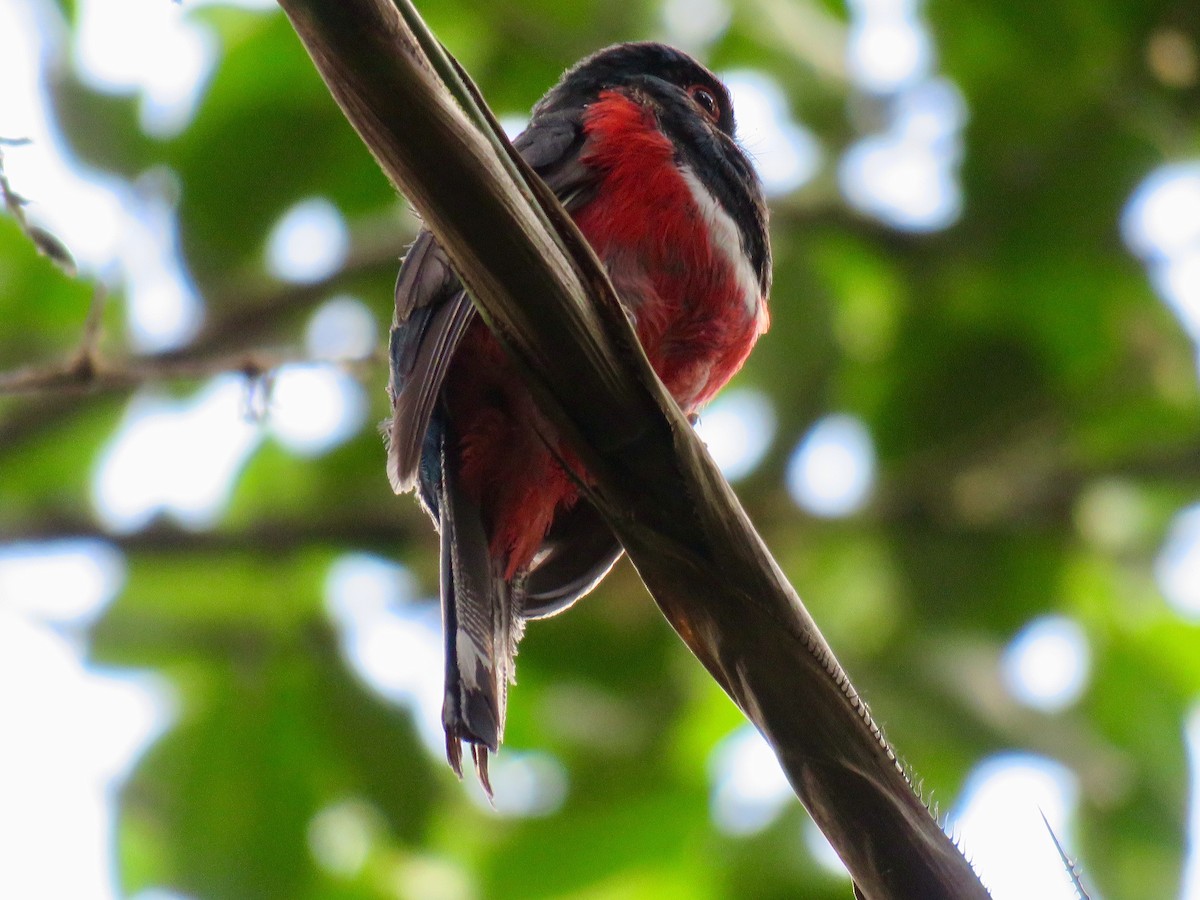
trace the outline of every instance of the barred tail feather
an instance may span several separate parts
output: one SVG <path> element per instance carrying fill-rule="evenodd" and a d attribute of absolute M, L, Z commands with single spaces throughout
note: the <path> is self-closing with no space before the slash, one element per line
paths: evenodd
<path fill-rule="evenodd" d="M 443 714 L 449 763 L 461 777 L 462 742 L 470 743 L 476 771 L 486 791 L 491 794 L 487 768 L 488 752 L 496 752 L 503 737 L 508 683 L 513 679 L 515 652 L 523 625 L 513 587 L 500 577 L 500 564 L 492 559 L 478 507 L 468 499 L 456 484 L 457 460 L 453 458 L 453 442 L 448 435 L 443 438 L 441 488 L 438 506 L 441 543 L 441 593 L 445 647 L 445 691 Z"/>

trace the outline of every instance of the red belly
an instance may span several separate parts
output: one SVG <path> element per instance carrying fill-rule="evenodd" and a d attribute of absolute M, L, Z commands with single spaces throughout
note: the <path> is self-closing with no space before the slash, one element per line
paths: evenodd
<path fill-rule="evenodd" d="M 606 174 L 593 200 L 575 213 L 576 221 L 605 264 L 622 300 L 635 316 L 637 334 L 657 374 L 686 413 L 694 412 L 717 392 L 741 366 L 758 336 L 759 319 L 746 303 L 735 274 L 722 252 L 710 245 L 707 225 L 688 187 L 676 170 L 671 142 L 655 129 L 652 113 L 617 93 L 607 93 L 590 108 L 584 127 L 589 136 L 582 161 Z M 450 415 L 461 437 L 461 480 L 464 490 L 482 508 L 494 557 L 504 561 L 504 576 L 510 579 L 532 561 L 557 511 L 577 501 L 579 491 L 538 435 L 550 432 L 506 354 L 480 320 L 475 321 L 464 338 L 446 380 L 446 396 Z"/>
<path fill-rule="evenodd" d="M 710 243 L 708 226 L 688 186 L 676 168 L 673 145 L 656 129 L 652 112 L 619 94 L 608 92 L 588 110 L 587 127 L 593 139 L 584 150 L 584 161 L 607 173 L 596 198 L 574 216 L 604 263 L 625 303 L 635 313 L 638 336 L 656 372 L 685 412 L 690 413 L 706 402 L 739 370 L 760 332 L 757 315 L 747 305 L 735 273 L 722 251 Z"/>
<path fill-rule="evenodd" d="M 578 494 L 573 481 L 558 463 L 539 435 L 553 433 L 505 352 L 480 318 L 476 318 L 463 338 L 446 379 L 445 392 L 449 415 L 460 438 L 460 483 L 465 493 L 481 508 L 493 558 L 503 561 L 505 579 L 510 580 L 533 559 L 557 510 L 575 502 Z"/>

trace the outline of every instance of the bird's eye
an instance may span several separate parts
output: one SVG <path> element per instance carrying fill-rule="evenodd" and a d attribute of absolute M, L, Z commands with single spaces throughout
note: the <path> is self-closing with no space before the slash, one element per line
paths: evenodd
<path fill-rule="evenodd" d="M 720 107 L 713 93 L 708 89 L 699 85 L 694 85 L 688 89 L 688 93 L 704 112 L 706 116 L 715 123 L 719 121 L 721 113 Z"/>

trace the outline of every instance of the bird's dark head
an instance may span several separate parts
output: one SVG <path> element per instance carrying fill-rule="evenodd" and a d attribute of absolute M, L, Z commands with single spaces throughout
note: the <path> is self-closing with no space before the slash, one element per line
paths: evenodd
<path fill-rule="evenodd" d="M 771 263 L 765 200 L 761 184 L 750 160 L 735 139 L 735 119 L 729 90 L 713 73 L 684 52 L 656 42 L 620 43 L 600 51 L 573 65 L 533 109 L 534 119 L 587 110 L 611 94 L 621 94 L 651 112 L 655 128 L 671 142 L 679 170 L 693 174 L 736 224 L 741 236 L 741 245 L 756 272 L 763 297 L 768 293 L 771 279 Z"/>
<path fill-rule="evenodd" d="M 633 92 L 659 108 L 660 113 L 673 117 L 695 116 L 732 138 L 735 133 L 735 121 L 729 91 L 714 74 L 686 53 L 661 43 L 636 42 L 614 45 L 585 58 L 566 72 L 560 81 L 542 100 L 535 109 L 535 114 L 565 107 L 585 105 L 595 100 L 603 90 L 616 90 Z"/>

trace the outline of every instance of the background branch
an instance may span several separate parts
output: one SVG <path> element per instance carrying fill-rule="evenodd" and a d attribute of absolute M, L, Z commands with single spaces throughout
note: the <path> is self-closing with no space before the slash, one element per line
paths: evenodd
<path fill-rule="evenodd" d="M 342 268 L 326 277 L 310 283 L 296 285 L 266 284 L 260 276 L 234 281 L 207 296 L 209 313 L 199 334 L 183 348 L 131 358 L 128 363 L 112 362 L 102 384 L 92 383 L 90 390 L 118 392 L 161 379 L 205 377 L 227 371 L 266 370 L 254 361 L 287 360 L 286 351 L 266 348 L 263 343 L 280 338 L 295 319 L 359 278 L 387 273 L 391 277 L 406 241 L 395 233 L 394 221 L 386 227 L 377 222 L 356 229 L 350 253 Z M 0 375 L 0 393 L 13 395 L 13 403 L 0 420 L 0 454 L 14 450 L 68 425 L 72 419 L 86 412 L 76 397 L 82 392 L 81 373 L 68 371 L 78 362 L 73 358 L 66 363 L 60 361 L 36 364 Z M 3 389 L 4 381 L 32 384 L 37 402 L 21 402 L 30 389 Z M 150 369 L 143 377 L 131 369 Z"/>
<path fill-rule="evenodd" d="M 350 360 L 316 360 L 297 353 L 260 349 L 243 353 L 221 354 L 162 359 L 154 356 L 134 357 L 112 362 L 72 359 L 63 364 L 24 368 L 10 373 L 0 373 L 0 394 L 84 393 L 117 392 L 132 390 L 145 384 L 178 380 L 201 380 L 228 373 L 240 374 L 252 379 L 264 376 L 286 364 L 295 363 L 340 366 L 352 371 L 362 366 L 384 363 L 382 354 Z"/>
<path fill-rule="evenodd" d="M 81 538 L 101 540 L 129 553 L 153 554 L 190 553 L 205 555 L 232 552 L 268 555 L 298 551 L 321 545 L 363 547 L 391 551 L 417 540 L 425 523 L 416 516 L 376 515 L 368 513 L 334 519 L 261 518 L 246 526 L 216 530 L 198 531 L 160 520 L 135 532 L 112 534 L 102 529 L 90 518 L 72 512 L 48 513 L 36 519 L 0 526 L 0 544 L 50 541 Z"/>

